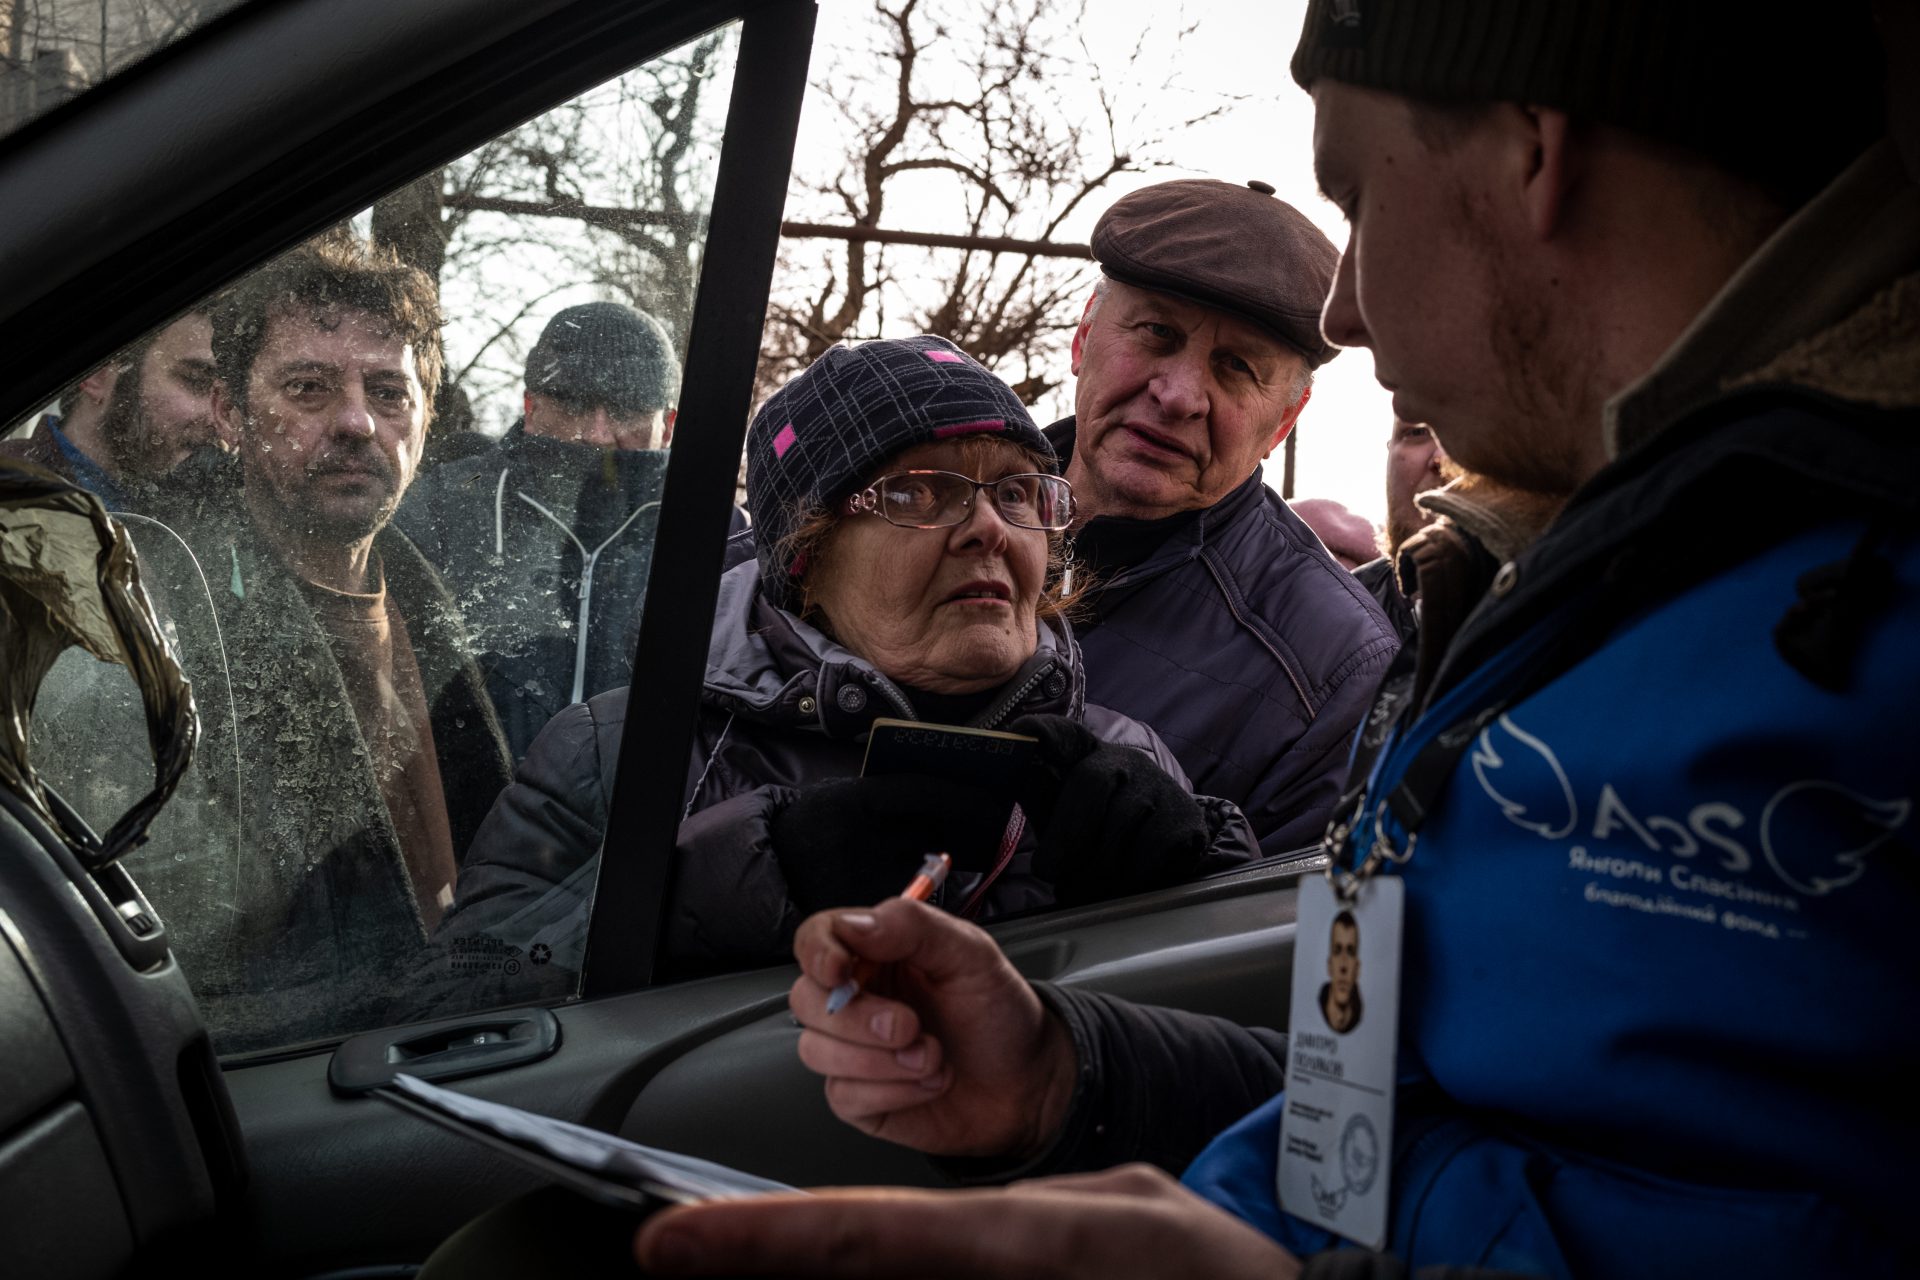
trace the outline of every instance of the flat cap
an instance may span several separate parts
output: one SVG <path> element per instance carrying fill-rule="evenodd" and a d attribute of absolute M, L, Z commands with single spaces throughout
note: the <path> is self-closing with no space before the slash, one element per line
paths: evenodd
<path fill-rule="evenodd" d="M 1106 275 L 1124 283 L 1176 295 L 1250 320 L 1302 354 L 1316 368 L 1339 353 L 1320 333 L 1320 317 L 1340 256 L 1332 243 L 1301 212 L 1274 196 L 1272 187 L 1260 181 L 1241 186 L 1210 179 L 1187 179 L 1154 184 L 1123 197 L 1104 213 L 1093 230 L 1091 248 Z"/>

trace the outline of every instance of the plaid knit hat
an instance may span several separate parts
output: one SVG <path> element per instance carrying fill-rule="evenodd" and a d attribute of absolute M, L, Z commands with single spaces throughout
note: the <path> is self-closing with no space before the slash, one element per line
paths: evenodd
<path fill-rule="evenodd" d="M 1883 131 L 1883 62 L 1866 0 L 1836 0 L 1817 6 L 1750 0 L 1311 0 L 1290 71 L 1309 91 L 1319 77 L 1442 103 L 1510 102 L 1557 108 L 1580 120 L 1609 125 L 1693 151 L 1795 203 L 1811 198 Z"/>
<path fill-rule="evenodd" d="M 815 504 L 829 508 L 858 490 L 885 461 L 916 445 L 988 432 L 1045 458 L 1047 471 L 1058 471 L 1054 450 L 1010 387 L 944 338 L 919 336 L 831 348 L 761 405 L 749 428 L 747 439 L 747 499 L 754 518 L 763 594 L 775 604 L 788 608 L 801 566 L 784 562 L 797 517 Z"/>
<path fill-rule="evenodd" d="M 618 411 L 642 412 L 673 407 L 679 396 L 681 369 L 670 338 L 658 319 L 617 302 L 593 302 L 563 309 L 549 321 L 528 357 L 525 385 L 530 392 L 566 397 Z"/>

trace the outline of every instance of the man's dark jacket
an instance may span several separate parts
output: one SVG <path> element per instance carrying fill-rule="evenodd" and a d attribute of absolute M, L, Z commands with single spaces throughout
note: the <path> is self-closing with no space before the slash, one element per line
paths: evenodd
<path fill-rule="evenodd" d="M 1353 569 L 1355 578 L 1377 602 L 1400 636 L 1403 645 L 1412 644 L 1417 634 L 1418 622 L 1413 604 L 1401 589 L 1395 575 L 1394 562 L 1386 557 L 1381 557 Z"/>
<path fill-rule="evenodd" d="M 40 467 L 71 483 L 80 484 L 72 464 L 53 436 L 58 420 L 52 414 L 44 415 L 27 432 L 0 439 L 0 455 Z"/>
<path fill-rule="evenodd" d="M 493 449 L 436 466 L 417 480 L 395 520 L 446 583 L 472 634 L 476 657 L 514 759 L 522 758 L 545 723 L 570 703 L 631 682 L 634 646 L 643 606 L 668 455 L 667 450 L 614 450 L 531 435 L 517 422 Z"/>
<path fill-rule="evenodd" d="M 1379 607 L 1257 473 L 1197 518 L 1170 521 L 1170 535 L 1141 562 L 1102 576 L 1090 600 L 1096 617 L 1079 625 L 1090 698 L 1152 726 L 1171 748 L 1199 792 L 1233 801 L 1244 812 L 1269 855 L 1309 846 L 1321 836 L 1340 792 L 1350 741 L 1400 640 Z M 1064 463 L 1071 455 L 1075 423 L 1070 417 L 1047 430 Z M 1085 532 L 1095 535 L 1103 521 L 1095 518 Z"/>
<path fill-rule="evenodd" d="M 124 505 L 126 497 L 103 466 L 89 457 L 62 434 L 59 415 L 46 413 L 26 431 L 0 440 L 0 456 L 38 466 L 69 482 L 95 493 L 111 512 Z"/>

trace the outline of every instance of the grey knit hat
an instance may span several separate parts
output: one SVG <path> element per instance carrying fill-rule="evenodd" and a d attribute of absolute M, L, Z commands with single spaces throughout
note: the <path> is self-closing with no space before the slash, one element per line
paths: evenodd
<path fill-rule="evenodd" d="M 679 396 L 681 369 L 670 338 L 658 319 L 617 302 L 593 302 L 563 309 L 550 320 L 527 358 L 526 387 L 531 392 L 570 398 L 620 411 L 642 412 L 673 407 Z"/>
<path fill-rule="evenodd" d="M 792 586 L 806 566 L 792 563 L 788 544 L 798 516 L 812 506 L 830 507 L 855 492 L 884 461 L 918 444 L 989 433 L 1041 456 L 1046 471 L 1058 471 L 1057 456 L 1023 404 L 1008 385 L 942 337 L 920 336 L 831 348 L 761 405 L 747 435 L 747 499 L 753 515 L 763 594 L 775 604 L 789 608 L 795 598 Z"/>
<path fill-rule="evenodd" d="M 1698 153 L 1797 205 L 1816 193 L 1883 131 L 1883 64 L 1867 0 L 1787 5 L 1774 0 L 1311 0 L 1290 70 L 1303 89 L 1322 78 L 1442 103 L 1511 102 L 1561 109 L 1577 119 L 1610 125 Z"/>

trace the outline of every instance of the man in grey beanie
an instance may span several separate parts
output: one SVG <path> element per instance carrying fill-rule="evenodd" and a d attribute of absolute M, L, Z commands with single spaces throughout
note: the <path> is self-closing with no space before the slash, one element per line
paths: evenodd
<path fill-rule="evenodd" d="M 1322 322 L 1330 341 L 1369 346 L 1403 419 L 1427 421 L 1463 468 L 1562 506 L 1543 533 L 1487 555 L 1484 598 L 1456 627 L 1423 622 L 1421 653 L 1391 671 L 1357 744 L 1349 820 L 1329 832 L 1339 890 L 1360 914 L 1402 890 L 1398 1067 L 1389 1131 L 1303 1203 L 1276 1192 L 1346 1147 L 1287 1109 L 1324 1050 L 1225 1022 L 1023 980 L 984 935 L 901 903 L 815 917 L 795 938 L 804 971 L 790 1000 L 834 1109 L 863 1130 L 949 1157 L 968 1176 L 1056 1174 L 1138 1160 L 1185 1173 L 1184 1188 L 1149 1167 L 964 1193 L 850 1192 L 674 1210 L 651 1219 L 636 1244 L 649 1273 L 1337 1276 L 1474 1275 L 1895 1275 L 1909 1269 L 1910 1076 L 1920 1056 L 1908 930 L 1916 912 L 1912 637 L 1920 626 L 1920 509 L 1913 500 L 1920 379 L 1920 188 L 1893 143 L 1875 140 L 1882 61 L 1865 6 L 1510 0 L 1314 0 L 1292 69 L 1315 97 L 1317 175 L 1352 227 Z M 905 1000 L 875 999 L 838 1025 L 818 1014 L 825 992 L 857 958 L 894 960 Z M 1358 1249 L 1328 1227 L 1350 1198 L 1383 1195 L 1385 1253 Z M 941 1064 L 913 1093 L 886 1064 L 911 1054 Z"/>
<path fill-rule="evenodd" d="M 530 353 L 527 362 L 524 429 L 530 435 L 624 450 L 664 450 L 671 442 L 680 381 L 680 364 L 664 327 L 654 317 L 616 302 L 595 302 L 567 308 L 553 316 Z"/>
<path fill-rule="evenodd" d="M 523 417 L 487 452 L 445 463 L 421 477 L 397 520 L 439 570 L 465 616 L 512 755 L 518 761 L 553 714 L 594 694 L 629 682 L 680 383 L 680 363 L 661 322 L 625 304 L 602 301 L 564 308 L 550 319 L 528 356 Z"/>

